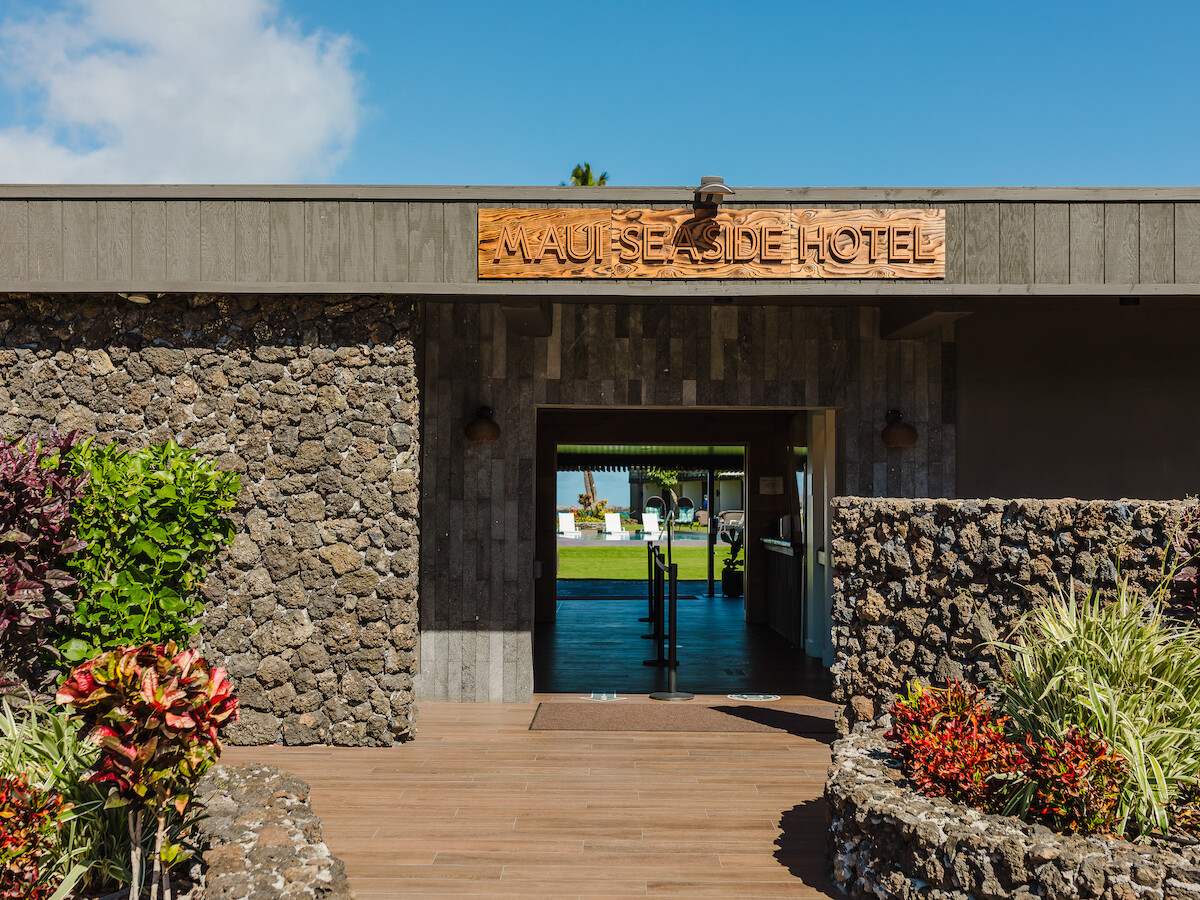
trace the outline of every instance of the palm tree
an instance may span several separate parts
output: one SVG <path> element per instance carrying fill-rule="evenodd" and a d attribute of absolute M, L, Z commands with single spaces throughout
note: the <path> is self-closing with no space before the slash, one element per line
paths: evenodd
<path fill-rule="evenodd" d="M 606 184 L 607 180 L 607 173 L 602 173 L 597 179 L 593 174 L 590 164 L 586 162 L 576 165 L 572 172 L 570 184 L 573 186 L 602 186 Z"/>

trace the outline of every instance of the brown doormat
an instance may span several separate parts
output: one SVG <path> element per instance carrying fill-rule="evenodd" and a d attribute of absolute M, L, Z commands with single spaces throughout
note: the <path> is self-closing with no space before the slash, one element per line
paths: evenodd
<path fill-rule="evenodd" d="M 771 706 L 736 705 L 704 706 L 686 702 L 562 702 L 540 703 L 530 726 L 530 730 L 604 731 L 625 732 L 782 732 L 803 736 L 830 735 L 834 733 L 833 708 L 815 705 Z"/>

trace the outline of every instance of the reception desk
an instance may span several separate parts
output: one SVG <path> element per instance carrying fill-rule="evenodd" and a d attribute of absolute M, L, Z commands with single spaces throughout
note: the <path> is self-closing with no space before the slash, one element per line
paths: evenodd
<path fill-rule="evenodd" d="M 764 538 L 760 540 L 764 548 L 767 625 L 799 647 L 803 647 L 805 638 L 805 560 L 804 545 L 783 540 Z"/>

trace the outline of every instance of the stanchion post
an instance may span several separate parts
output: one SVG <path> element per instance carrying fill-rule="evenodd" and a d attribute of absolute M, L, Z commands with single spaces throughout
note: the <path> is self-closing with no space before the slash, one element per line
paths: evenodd
<path fill-rule="evenodd" d="M 662 555 L 655 550 L 653 576 L 654 606 L 654 629 L 650 637 L 654 640 L 656 651 L 655 658 L 642 661 L 644 665 L 660 667 L 668 664 L 664 652 L 664 637 L 665 591 L 664 574 L 659 557 Z"/>
<path fill-rule="evenodd" d="M 667 663 L 667 691 L 650 693 L 650 697 L 657 700 L 676 701 L 690 700 L 694 698 L 694 694 L 687 692 L 682 692 L 677 689 L 677 669 L 678 665 L 677 652 L 677 579 L 678 573 L 677 564 L 670 564 L 669 569 L 669 601 L 670 605 L 669 622 L 669 653 Z"/>
<path fill-rule="evenodd" d="M 653 621 L 654 613 L 654 599 L 653 584 L 654 562 L 654 550 L 653 543 L 649 541 L 647 543 L 648 571 L 647 579 L 648 593 L 648 612 L 647 616 L 638 619 L 639 622 L 649 622 Z"/>

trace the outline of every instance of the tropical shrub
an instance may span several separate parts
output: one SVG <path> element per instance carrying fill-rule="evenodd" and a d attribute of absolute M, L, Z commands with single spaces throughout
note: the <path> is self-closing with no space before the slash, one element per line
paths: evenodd
<path fill-rule="evenodd" d="M 0 775 L 26 777 L 33 788 L 60 794 L 71 809 L 57 831 L 59 860 L 87 860 L 82 886 L 99 890 L 130 883 L 129 844 L 123 811 L 105 808 L 106 791 L 100 786 L 85 781 L 100 751 L 80 731 L 80 724 L 60 711 L 33 704 L 16 708 L 4 701 L 0 706 Z M 154 839 L 152 834 L 143 835 L 143 845 Z M 68 875 L 65 865 L 60 865 L 60 875 Z"/>
<path fill-rule="evenodd" d="M 1134 837 L 1171 829 L 1172 808 L 1200 775 L 1200 629 L 1169 622 L 1163 615 L 1163 600 L 1171 585 L 1165 581 L 1149 599 L 1137 596 L 1123 578 L 1112 598 L 1102 598 L 1094 588 L 1086 598 L 1077 599 L 1073 586 L 1065 593 L 1061 590 L 1018 622 L 1014 643 L 998 644 L 1013 655 L 1011 678 L 999 686 L 1001 710 L 1010 718 L 1010 730 L 1035 738 L 1063 740 L 1074 728 L 1102 734 L 1127 766 L 1117 804 L 1118 830 Z"/>
<path fill-rule="evenodd" d="M 1044 824 L 1060 832 L 1089 834 L 1111 830 L 1118 819 L 1117 806 L 1126 771 L 1125 762 L 1102 737 L 1082 729 L 1071 728 L 1061 740 L 1046 738 L 1036 741 L 1026 737 L 1021 746 L 1023 769 L 1020 773 L 1020 783 L 1006 803 L 1006 811 L 1019 813 L 1024 818 Z"/>
<path fill-rule="evenodd" d="M 893 744 L 891 753 L 922 793 L 996 812 L 1003 809 L 1002 785 L 994 777 L 1014 769 L 1013 751 L 1018 748 L 1008 743 L 1004 729 L 1005 719 L 997 716 L 977 688 L 955 681 L 943 689 L 923 687 L 914 681 L 905 697 L 898 698 L 892 707 L 893 726 L 886 736 Z"/>
<path fill-rule="evenodd" d="M 1194 497 L 1186 508 L 1172 534 L 1170 544 L 1170 552 L 1165 560 L 1168 567 L 1165 573 L 1175 587 L 1170 602 L 1170 611 L 1173 617 L 1195 625 L 1200 619 L 1200 504 Z"/>
<path fill-rule="evenodd" d="M 90 439 L 74 448 L 68 457 L 77 476 L 90 476 L 89 488 L 76 504 L 77 536 L 88 544 L 88 552 L 70 560 L 70 573 L 78 580 L 75 614 L 71 629 L 60 641 L 60 650 L 72 663 L 116 647 L 184 640 L 196 632 L 203 603 L 198 591 L 215 556 L 233 537 L 233 526 L 228 514 L 235 504 L 239 483 L 237 474 L 217 471 L 206 459 L 173 443 L 126 452 L 117 445 L 98 446 Z"/>
<path fill-rule="evenodd" d="M 237 701 L 221 667 L 211 669 L 196 649 L 181 650 L 172 642 L 165 646 L 149 645 L 109 651 L 76 667 L 60 687 L 56 701 L 74 709 L 101 750 L 88 781 L 108 787 L 107 806 L 126 806 L 131 845 L 132 898 L 141 882 L 141 849 L 139 840 L 146 811 L 150 811 L 156 822 L 152 887 L 161 879 L 169 896 L 169 867 L 184 857 L 183 847 L 167 840 L 168 811 L 173 808 L 181 816 L 189 810 L 196 782 L 221 755 L 220 727 L 236 718 Z"/>
<path fill-rule="evenodd" d="M 66 625 L 73 610 L 67 591 L 76 581 L 66 570 L 70 559 L 85 545 L 72 534 L 72 505 L 88 479 L 86 473 L 73 473 L 67 457 L 76 439 L 77 431 L 61 437 L 56 434 L 44 443 L 32 435 L 13 441 L 0 441 L 0 581 L 4 590 L 0 600 L 0 676 L 7 670 L 29 683 L 40 684 L 43 665 L 52 652 L 56 631 Z"/>
<path fill-rule="evenodd" d="M 1111 830 L 1117 821 L 1116 806 L 1125 771 L 1123 762 L 1101 736 L 1071 728 L 1063 738 L 1034 739 L 1008 729 L 1009 720 L 996 712 L 978 688 L 958 682 L 950 682 L 945 689 L 925 688 L 915 683 L 892 706 L 893 727 L 886 736 L 892 743 L 891 754 L 922 793 L 997 814 L 1015 814 L 1063 832 L 1093 833 Z"/>
<path fill-rule="evenodd" d="M 43 791 L 31 786 L 20 776 L 2 775 L 0 779 L 0 900 L 48 900 L 63 880 L 56 875 L 57 827 L 66 810 L 61 796 L 52 791 Z"/>

